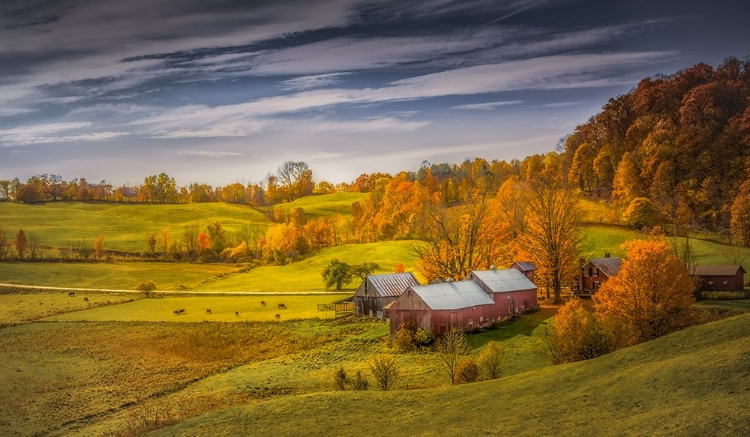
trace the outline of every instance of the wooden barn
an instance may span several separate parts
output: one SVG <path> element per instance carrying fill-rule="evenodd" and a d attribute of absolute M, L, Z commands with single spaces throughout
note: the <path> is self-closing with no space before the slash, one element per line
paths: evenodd
<path fill-rule="evenodd" d="M 495 301 L 496 311 L 495 317 L 507 317 L 538 306 L 537 295 L 537 288 L 534 284 L 524 273 L 516 268 L 501 270 L 494 269 L 483 271 L 472 271 L 467 279 L 476 283 Z"/>
<path fill-rule="evenodd" d="M 619 273 L 622 263 L 622 258 L 611 257 L 607 253 L 604 258 L 599 258 L 590 260 L 581 266 L 581 270 L 576 281 L 574 281 L 571 287 L 572 293 L 577 296 L 590 296 L 598 290 L 603 283 L 613 276 Z"/>
<path fill-rule="evenodd" d="M 515 262 L 511 265 L 510 269 L 516 269 L 522 272 L 530 281 L 535 283 L 534 275 L 536 267 L 532 262 L 526 261 L 519 262 Z"/>
<path fill-rule="evenodd" d="M 353 298 L 355 306 L 355 315 L 361 316 L 381 318 L 388 317 L 387 312 L 384 311 L 384 307 L 393 302 L 410 287 L 420 285 L 415 276 L 410 273 L 399 273 L 368 275 L 357 290 Z"/>
<path fill-rule="evenodd" d="M 717 265 L 713 266 L 696 266 L 692 268 L 691 276 L 698 277 L 699 281 L 698 291 L 732 291 L 743 290 L 744 286 L 743 281 L 743 277 L 746 272 L 741 265 Z"/>
<path fill-rule="evenodd" d="M 454 282 L 437 283 L 421 286 L 413 286 L 406 290 L 390 307 L 390 322 L 391 338 L 393 339 L 401 324 L 413 319 L 422 328 L 431 332 L 436 335 L 444 334 L 453 328 L 468 330 L 488 325 L 498 319 L 494 300 L 476 283 L 472 281 L 458 281 Z"/>

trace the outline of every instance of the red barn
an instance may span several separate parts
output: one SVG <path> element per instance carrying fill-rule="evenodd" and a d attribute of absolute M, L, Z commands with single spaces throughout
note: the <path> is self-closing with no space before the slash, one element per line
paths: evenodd
<path fill-rule="evenodd" d="M 610 277 L 614 276 L 619 273 L 622 263 L 622 258 L 610 257 L 606 254 L 605 258 L 592 259 L 583 265 L 577 281 L 572 284 L 571 290 L 574 295 L 581 296 L 590 296 L 598 290 L 603 283 L 607 281 Z"/>
<path fill-rule="evenodd" d="M 522 273 L 514 268 L 506 270 L 472 271 L 465 281 L 441 283 L 411 287 L 389 306 L 392 340 L 402 323 L 414 319 L 421 328 L 431 332 L 435 335 L 440 335 L 454 328 L 466 331 L 487 326 L 506 317 L 537 306 L 537 287 Z"/>
<path fill-rule="evenodd" d="M 741 265 L 726 265 L 722 266 L 697 266 L 693 267 L 691 276 L 697 276 L 700 282 L 698 291 L 732 291 L 743 290 L 743 276 L 746 272 Z"/>
<path fill-rule="evenodd" d="M 503 270 L 472 271 L 469 275 L 467 279 L 477 283 L 483 291 L 490 295 L 495 303 L 497 313 L 496 317 L 504 317 L 523 312 L 530 308 L 534 308 L 538 306 L 537 297 L 537 288 L 531 280 L 523 273 L 515 268 Z"/>
<path fill-rule="evenodd" d="M 490 324 L 497 318 L 494 300 L 473 281 L 458 281 L 409 287 L 390 307 L 391 336 L 393 340 L 397 331 L 404 322 L 414 319 L 420 327 L 437 335 L 444 334 L 453 328 L 468 330 Z"/>
<path fill-rule="evenodd" d="M 532 262 L 524 261 L 519 262 L 515 262 L 511 265 L 510 269 L 516 269 L 522 272 L 530 281 L 535 283 L 534 276 L 535 271 L 536 267 Z"/>

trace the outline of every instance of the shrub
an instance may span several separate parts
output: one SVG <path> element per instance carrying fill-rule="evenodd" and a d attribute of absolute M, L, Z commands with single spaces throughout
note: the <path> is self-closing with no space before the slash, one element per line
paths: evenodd
<path fill-rule="evenodd" d="M 476 362 L 473 359 L 469 358 L 461 361 L 458 365 L 456 371 L 458 378 L 459 382 L 463 383 L 467 383 L 476 382 L 479 377 L 479 368 Z"/>
<path fill-rule="evenodd" d="M 142 282 L 136 285 L 135 290 L 140 291 L 146 292 L 147 293 L 156 289 L 156 284 L 152 281 L 145 281 L 147 282 Z"/>
<path fill-rule="evenodd" d="M 415 320 L 411 319 L 409 321 L 402 323 L 395 336 L 393 345 L 397 349 L 407 351 L 429 346 L 435 341 L 434 335 L 430 332 L 418 326 Z"/>
<path fill-rule="evenodd" d="M 464 332 L 459 330 L 453 329 L 439 338 L 436 343 L 437 350 L 440 361 L 451 380 L 451 384 L 455 384 L 457 367 L 461 357 L 468 354 L 471 350 Z"/>
<path fill-rule="evenodd" d="M 500 377 L 501 371 L 503 352 L 501 344 L 495 341 L 490 341 L 485 346 L 480 353 L 478 360 L 478 364 L 487 379 L 495 379 Z"/>
<path fill-rule="evenodd" d="M 349 379 L 344 368 L 339 366 L 339 369 L 334 373 L 333 378 L 334 388 L 341 391 L 345 390 L 350 383 Z"/>
<path fill-rule="evenodd" d="M 354 390 L 367 390 L 369 387 L 369 381 L 366 377 L 362 372 L 358 370 L 355 376 L 351 381 L 351 385 Z"/>
<path fill-rule="evenodd" d="M 393 387 L 400 374 L 399 368 L 397 363 L 393 357 L 389 355 L 381 355 L 373 359 L 370 364 L 370 370 L 375 380 L 375 382 L 382 390 L 386 391 Z"/>

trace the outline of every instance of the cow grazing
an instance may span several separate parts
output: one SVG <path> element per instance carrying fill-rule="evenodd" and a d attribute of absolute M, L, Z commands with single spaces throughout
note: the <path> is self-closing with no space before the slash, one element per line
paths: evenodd
<path fill-rule="evenodd" d="M 278 309 L 287 309 L 287 306 L 283 303 L 279 303 L 278 305 Z"/>
<path fill-rule="evenodd" d="M 212 313 L 211 309 L 207 309 L 206 312 L 208 314 L 212 314 Z"/>
<path fill-rule="evenodd" d="M 179 309 L 179 314 L 185 314 L 185 309 Z"/>
<path fill-rule="evenodd" d="M 84 297 L 84 302 L 89 302 L 89 301 L 88 297 Z"/>
<path fill-rule="evenodd" d="M 73 291 L 69 292 L 68 296 L 71 297 L 75 297 L 75 292 L 71 292 Z"/>
<path fill-rule="evenodd" d="M 174 315 L 178 315 L 180 314 L 179 310 L 175 309 L 177 310 L 174 310 Z"/>
<path fill-rule="evenodd" d="M 239 312 L 237 310 L 235 313 L 236 316 L 239 316 Z"/>
<path fill-rule="evenodd" d="M 260 305 L 265 307 L 266 305 L 265 301 L 261 301 L 260 304 Z"/>
<path fill-rule="evenodd" d="M 275 316 L 275 317 L 278 321 L 279 319 L 280 321 L 281 315 L 277 313 Z"/>

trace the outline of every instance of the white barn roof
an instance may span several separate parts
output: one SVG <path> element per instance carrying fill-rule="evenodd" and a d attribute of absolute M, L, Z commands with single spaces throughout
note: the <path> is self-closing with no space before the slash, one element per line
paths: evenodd
<path fill-rule="evenodd" d="M 493 299 L 484 292 L 477 284 L 472 281 L 459 281 L 457 282 L 451 282 L 431 284 L 423 286 L 414 286 L 410 288 L 433 310 L 449 310 L 466 308 L 481 305 L 494 305 Z"/>
<path fill-rule="evenodd" d="M 407 289 L 412 286 L 420 285 L 415 276 L 410 272 L 404 273 L 376 274 L 367 276 L 363 284 L 360 286 L 355 294 L 359 296 L 363 296 L 368 295 L 373 296 L 378 295 L 382 297 L 398 297 Z M 372 286 L 365 288 L 367 281 Z"/>
<path fill-rule="evenodd" d="M 507 292 L 528 290 L 532 290 L 538 288 L 522 272 L 516 269 L 504 269 L 502 270 L 494 270 L 472 271 L 470 276 L 476 278 L 480 281 L 493 292 Z"/>

